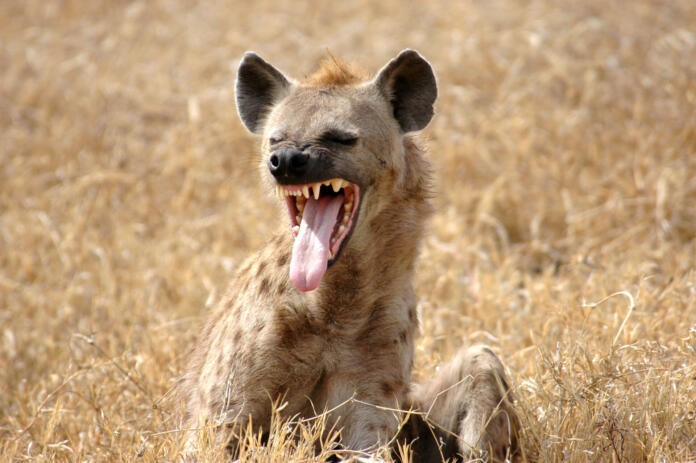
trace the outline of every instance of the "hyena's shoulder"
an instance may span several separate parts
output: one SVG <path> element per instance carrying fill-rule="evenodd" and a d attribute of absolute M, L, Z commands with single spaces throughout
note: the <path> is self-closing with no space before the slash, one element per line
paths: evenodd
<path fill-rule="evenodd" d="M 208 353 L 222 348 L 222 344 L 240 338 L 241 326 L 251 323 L 248 313 L 259 312 L 259 306 L 274 305 L 285 297 L 289 295 L 288 268 L 290 260 L 289 238 L 279 233 L 272 237 L 264 247 L 241 261 L 232 274 L 224 294 L 212 307 L 212 311 L 189 356 L 191 363 L 200 366 L 207 361 Z M 225 336 L 231 333 L 231 337 Z"/>
<path fill-rule="evenodd" d="M 288 280 L 289 267 L 291 256 L 292 243 L 289 236 L 280 232 L 273 235 L 261 249 L 242 260 L 233 271 L 225 292 L 220 301 L 215 307 L 215 311 L 229 311 L 253 300 L 265 300 L 279 297 L 287 293 L 289 289 Z"/>

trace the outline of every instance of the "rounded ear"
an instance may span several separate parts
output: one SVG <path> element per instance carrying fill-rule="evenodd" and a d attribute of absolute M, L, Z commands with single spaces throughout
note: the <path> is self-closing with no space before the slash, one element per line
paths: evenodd
<path fill-rule="evenodd" d="M 237 109 L 241 120 L 250 132 L 255 133 L 261 132 L 264 119 L 271 107 L 287 95 L 291 86 L 289 80 L 277 69 L 265 61 L 254 52 L 246 52 L 238 68 L 235 92 Z"/>
<path fill-rule="evenodd" d="M 374 84 L 390 102 L 393 109 L 393 114 L 404 133 L 423 129 L 429 122 L 433 115 L 433 104 L 437 96 L 437 89 L 436 80 L 430 65 L 416 50 L 405 49 L 381 69 L 374 80 Z"/>

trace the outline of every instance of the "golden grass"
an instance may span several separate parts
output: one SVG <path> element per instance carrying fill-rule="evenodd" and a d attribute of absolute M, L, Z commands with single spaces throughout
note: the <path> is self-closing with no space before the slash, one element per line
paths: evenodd
<path fill-rule="evenodd" d="M 205 2 L 152 0 L 147 2 L 0 1 L 0 454 L 3 461 L 173 461 L 182 445 L 174 403 L 165 397 L 184 366 L 187 349 L 233 268 L 271 234 L 279 208 L 257 180 L 256 142 L 240 125 L 233 104 L 234 70 L 244 50 L 253 49 L 295 77 L 307 76 L 327 49 L 374 71 L 404 47 L 416 48 L 432 61 L 441 85 L 436 116 L 427 131 L 439 180 L 437 208 L 417 271 L 423 331 L 417 346 L 417 379 L 422 379 L 464 343 L 487 342 L 503 357 L 514 384 L 526 458 L 533 461 L 681 462 L 696 461 L 696 5 L 692 0 L 613 2 L 600 1 L 364 2 Z M 293 443 L 281 425 L 269 447 L 251 447 L 257 461 L 311 460 L 311 437 Z"/>

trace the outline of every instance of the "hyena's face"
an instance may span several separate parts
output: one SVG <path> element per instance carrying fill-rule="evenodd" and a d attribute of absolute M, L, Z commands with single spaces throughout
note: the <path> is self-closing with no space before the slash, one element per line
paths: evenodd
<path fill-rule="evenodd" d="M 300 291 L 311 291 L 317 287 L 328 267 L 340 257 L 341 252 L 362 229 L 361 225 L 381 208 L 379 202 L 387 202 L 404 169 L 403 134 L 420 129 L 428 123 L 433 113 L 432 105 L 436 95 L 435 79 L 428 63 L 414 51 L 406 50 L 389 63 L 373 81 L 349 85 L 314 85 L 292 83 L 277 70 L 254 54 L 248 53 L 240 65 L 237 84 L 237 104 L 242 121 L 252 132 L 262 134 L 262 170 L 266 172 L 279 198 L 286 202 L 294 241 L 289 277 Z"/>

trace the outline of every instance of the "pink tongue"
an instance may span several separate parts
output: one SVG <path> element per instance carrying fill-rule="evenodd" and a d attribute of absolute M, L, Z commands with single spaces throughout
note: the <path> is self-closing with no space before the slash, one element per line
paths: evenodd
<path fill-rule="evenodd" d="M 325 196 L 316 201 L 312 196 L 306 201 L 299 233 L 294 242 L 290 270 L 290 278 L 296 288 L 304 292 L 313 290 L 317 288 L 326 270 L 330 246 L 329 240 L 336 223 L 338 213 L 343 202 L 343 195 L 333 197 Z"/>

